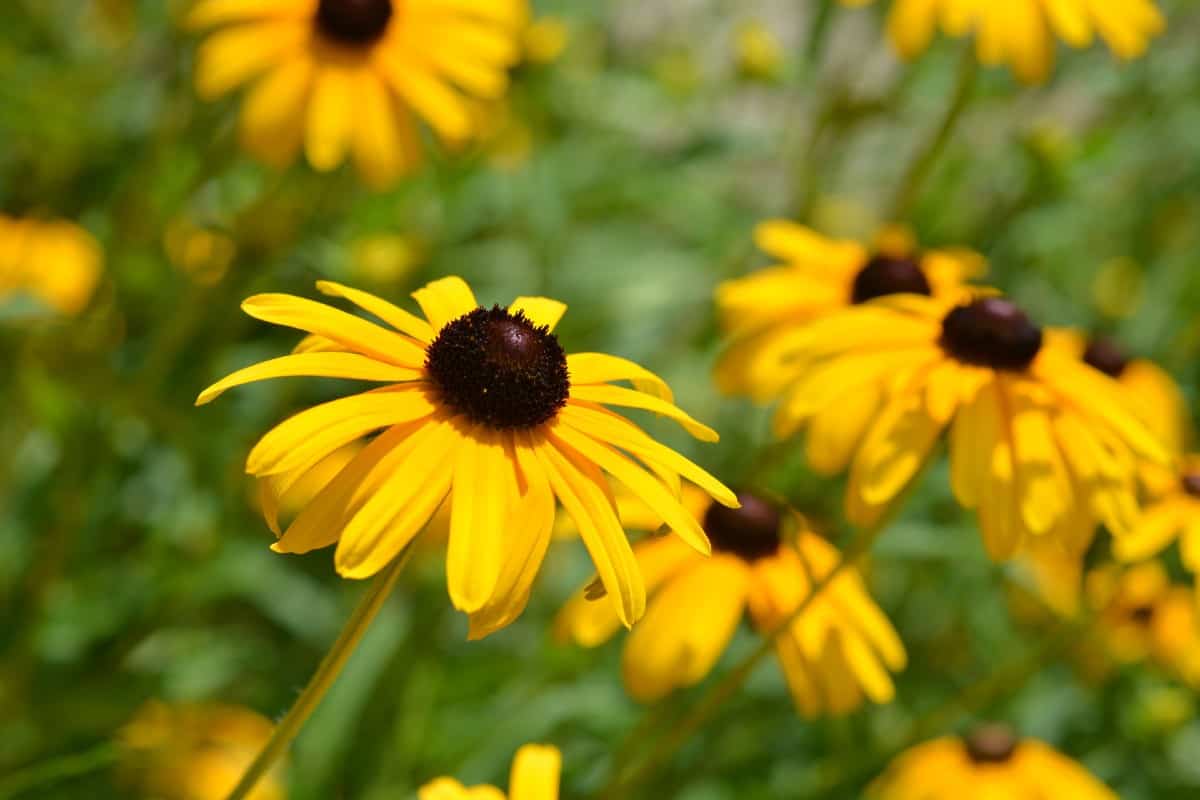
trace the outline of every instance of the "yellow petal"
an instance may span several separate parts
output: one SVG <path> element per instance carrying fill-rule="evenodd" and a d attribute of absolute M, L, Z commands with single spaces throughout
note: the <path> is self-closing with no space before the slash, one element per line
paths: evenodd
<path fill-rule="evenodd" d="M 355 120 L 354 91 L 356 79 L 360 77 L 354 68 L 338 64 L 322 63 L 316 75 L 307 114 L 305 149 L 309 163 L 318 171 L 330 171 L 342 163 L 349 148 Z"/>
<path fill-rule="evenodd" d="M 356 165 L 368 184 L 377 189 L 387 188 L 418 163 L 419 158 L 411 146 L 406 112 L 398 106 L 389 89 L 375 72 L 362 69 L 353 84 L 355 123 L 351 130 L 351 145 Z"/>
<path fill-rule="evenodd" d="M 529 744 L 520 748 L 515 756 L 510 775 L 509 790 L 509 800 L 558 800 L 561 768 L 561 753 L 553 746 Z"/>
<path fill-rule="evenodd" d="M 500 575 L 506 542 L 505 526 L 508 521 L 510 499 L 517 494 L 515 471 L 497 434 L 481 425 L 464 431 L 454 466 L 450 535 L 447 556 L 447 580 L 451 599 L 455 607 L 467 613 L 479 611 L 491 597 Z"/>
<path fill-rule="evenodd" d="M 424 287 L 415 291 L 412 295 L 419 305 L 433 329 L 437 332 L 448 323 L 474 310 L 478 304 L 471 290 L 464 280 L 456 275 L 432 281 Z"/>
<path fill-rule="evenodd" d="M 523 296 L 518 298 L 510 305 L 508 310 L 512 313 L 522 312 L 532 322 L 537 326 L 546 326 L 550 331 L 554 330 L 567 308 L 566 304 L 549 298 L 541 297 L 527 297 Z"/>
<path fill-rule="evenodd" d="M 209 99 L 215 98 L 240 85 L 274 64 L 286 60 L 293 54 L 299 52 L 308 35 L 307 26 L 301 21 L 272 21 L 241 25 L 212 34 L 198 47 L 195 73 L 197 90 L 202 97 Z"/>
<path fill-rule="evenodd" d="M 197 406 L 207 404 L 230 388 L 257 381 L 294 376 L 323 377 L 395 383 L 419 380 L 425 375 L 422 370 L 385 363 L 357 353 L 335 352 L 313 352 L 285 356 L 265 361 L 237 371 L 204 390 L 195 401 Z"/>
<path fill-rule="evenodd" d="M 240 120 L 241 141 L 248 151 L 269 164 L 279 167 L 289 164 L 298 152 L 303 140 L 305 114 L 315 70 L 312 60 L 305 55 L 299 55 L 281 63 L 255 84 L 246 97 Z"/>
<path fill-rule="evenodd" d="M 1129 533 L 1113 538 L 1114 555 L 1124 562 L 1140 562 L 1154 557 L 1179 536 L 1192 517 L 1200 518 L 1200 514 L 1188 501 L 1175 498 L 1168 498 L 1145 510 Z"/>
<path fill-rule="evenodd" d="M 646 410 L 672 419 L 694 437 L 704 442 L 717 442 L 720 436 L 712 429 L 698 422 L 674 405 L 658 398 L 635 390 L 608 384 L 590 384 L 570 387 L 570 401 L 583 401 L 593 403 Z"/>
<path fill-rule="evenodd" d="M 303 298 L 282 294 L 260 294 L 243 301 L 242 308 L 250 316 L 274 324 L 294 328 L 324 337 L 363 354 L 388 363 L 417 368 L 423 367 L 425 356 L 424 348 L 414 340 L 332 307 Z"/>
<path fill-rule="evenodd" d="M 887 403 L 863 444 L 852 468 L 851 489 L 870 507 L 882 507 L 891 502 L 916 475 L 927 459 L 942 430 L 942 426 L 929 417 L 919 395 L 914 393 L 902 393 Z"/>
<path fill-rule="evenodd" d="M 316 285 L 318 290 L 326 295 L 345 298 L 365 311 L 374 315 L 400 332 L 426 344 L 432 341 L 435 334 L 430 325 L 418 317 L 374 295 L 332 281 L 318 281 Z"/>
<path fill-rule="evenodd" d="M 575 353 L 567 356 L 568 371 L 572 385 L 596 384 L 624 380 L 629 380 L 636 389 L 659 398 L 667 402 L 673 402 L 674 398 L 671 390 L 664 380 L 652 372 L 629 360 L 600 353 Z"/>
<path fill-rule="evenodd" d="M 238 22 L 271 17 L 310 17 L 315 10 L 316 0 L 199 0 L 188 13 L 185 24 L 192 28 L 204 28 L 232 22 Z"/>

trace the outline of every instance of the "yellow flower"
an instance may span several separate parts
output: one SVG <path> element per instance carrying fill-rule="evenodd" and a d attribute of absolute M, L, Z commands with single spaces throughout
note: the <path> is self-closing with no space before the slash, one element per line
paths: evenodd
<path fill-rule="evenodd" d="M 519 37 L 528 13 L 526 0 L 199 0 L 187 20 L 195 28 L 221 27 L 199 47 L 195 81 L 200 95 L 213 99 L 253 80 L 240 121 L 244 147 L 268 163 L 283 165 L 291 162 L 302 145 L 311 166 L 322 171 L 334 169 L 350 154 L 367 182 L 385 187 L 420 162 L 421 146 L 413 115 L 424 119 L 443 142 L 453 147 L 475 137 L 474 102 L 499 98 L 507 91 L 507 69 L 519 59 Z"/>
<path fill-rule="evenodd" d="M 773 32 L 757 19 L 740 24 L 735 32 L 734 50 L 739 73 L 749 78 L 768 81 L 777 79 L 781 74 L 784 59 L 780 42 Z"/>
<path fill-rule="evenodd" d="M 1200 573 L 1200 455 L 1190 455 L 1183 459 L 1181 467 L 1170 482 L 1154 486 L 1154 497 L 1144 508 L 1139 518 L 1128 535 L 1114 538 L 1114 552 L 1118 559 L 1127 562 L 1138 562 L 1151 558 L 1178 538 L 1184 567 L 1194 574 Z"/>
<path fill-rule="evenodd" d="M 510 775 L 508 795 L 494 786 L 484 785 L 467 788 L 453 778 L 441 777 L 421 787 L 418 793 L 419 800 L 507 800 L 558 800 L 561 768 L 561 754 L 554 746 L 529 744 L 520 748 L 515 756 Z"/>
<path fill-rule="evenodd" d="M 1064 346 L 1069 347 L 1088 364 L 1115 379 L 1127 393 L 1133 409 L 1137 411 L 1143 422 L 1174 455 L 1184 453 L 1191 435 L 1188 404 L 1181 390 L 1169 373 L 1149 360 L 1130 357 L 1119 343 L 1108 337 L 1098 336 L 1087 338 L 1073 331 L 1055 331 L 1054 335 L 1061 338 Z"/>
<path fill-rule="evenodd" d="M 722 502 L 736 506 L 736 497 L 716 479 L 606 406 L 641 409 L 672 418 L 699 440 L 717 441 L 717 434 L 675 407 L 671 391 L 658 376 L 625 359 L 597 353 L 565 354 L 552 331 L 566 307 L 545 297 L 521 297 L 508 307 L 481 308 L 464 280 L 449 276 L 414 292 L 424 319 L 370 294 L 330 282 L 318 282 L 319 291 L 347 300 L 387 324 L 383 326 L 312 300 L 281 294 L 252 296 L 242 306 L 254 318 L 308 332 L 297 352 L 238 371 L 201 393 L 197 403 L 207 403 L 232 386 L 286 376 L 317 376 L 380 382 L 384 387 L 328 402 L 292 417 L 265 435 L 249 454 L 246 471 L 258 477 L 306 473 L 335 450 L 369 436 L 376 436 L 292 522 L 272 548 L 281 553 L 302 553 L 336 544 L 335 565 L 344 578 L 365 578 L 378 572 L 408 545 L 448 495 L 452 508 L 446 569 L 453 605 L 471 615 L 472 637 L 481 637 L 511 622 L 522 612 L 550 539 L 557 497 L 574 519 L 622 623 L 632 625 L 645 611 L 645 586 L 613 506 L 605 472 L 662 514 L 690 546 L 707 555 L 710 547 L 702 529 L 678 502 L 680 477 L 696 483 Z M 611 384 L 627 379 L 634 389 Z"/>
<path fill-rule="evenodd" d="M 183 217 L 174 220 L 168 225 L 164 235 L 164 248 L 173 265 L 200 286 L 214 286 L 222 280 L 236 255 L 236 244 L 232 238 L 218 231 L 201 227 Z"/>
<path fill-rule="evenodd" d="M 630 634 L 623 653 L 623 678 L 630 695 L 642 702 L 656 701 L 677 688 L 695 685 L 707 676 L 729 643 L 745 611 L 759 631 L 768 632 L 783 624 L 808 594 L 814 580 L 834 569 L 838 551 L 791 514 L 798 524 L 785 524 L 777 506 L 753 494 L 740 493 L 741 508 L 735 511 L 712 503 L 699 490 L 684 490 L 684 500 L 693 516 L 702 522 L 715 554 L 704 559 L 672 537 L 651 537 L 638 542 L 633 549 L 652 596 L 646 617 Z M 877 703 L 889 703 L 895 695 L 890 672 L 905 668 L 905 649 L 893 627 L 869 595 L 857 571 L 847 570 L 776 640 L 775 650 L 797 708 L 805 716 L 848 713 L 867 699 Z M 620 624 L 608 605 L 594 601 L 586 588 L 570 599 L 556 622 L 557 635 L 587 647 L 600 645 L 615 633 Z M 654 531 L 664 522 L 654 511 L 631 498 L 620 504 L 623 522 L 628 528 Z"/>
<path fill-rule="evenodd" d="M 931 250 L 919 254 L 910 233 L 900 227 L 884 227 L 871 248 L 857 242 L 827 238 L 806 227 L 780 219 L 761 223 L 753 234 L 759 249 L 784 262 L 744 277 L 723 282 L 716 290 L 716 305 L 722 327 L 733 339 L 717 366 L 716 380 L 726 393 L 748 395 L 761 402 L 775 399 L 801 375 L 794 370 L 783 368 L 770 357 L 775 343 L 793 336 L 805 323 L 834 311 L 884 295 L 899 292 L 913 292 L 943 297 L 958 290 L 966 279 L 982 273 L 986 267 L 981 257 L 966 250 Z M 819 458 L 813 463 L 834 473 L 841 467 L 823 464 Z"/>
<path fill-rule="evenodd" d="M 123 747 L 122 770 L 142 794 L 162 800 L 224 800 L 272 734 L 272 723 L 264 717 L 241 707 L 208 704 L 172 706 L 156 701 L 146 704 L 121 731 L 120 740 Z M 268 772 L 249 796 L 247 800 L 285 800 L 282 762 Z"/>
<path fill-rule="evenodd" d="M 975 35 L 977 58 L 985 65 L 1009 64 L 1021 81 L 1038 84 L 1048 77 L 1054 66 L 1056 37 L 1075 49 L 1089 47 L 1096 37 L 1103 38 L 1116 56 L 1124 60 L 1135 59 L 1144 53 L 1150 40 L 1165 29 L 1165 19 L 1152 0 L 1005 0 L 1001 3 L 982 0 L 893 0 L 888 21 L 889 39 L 905 59 L 915 58 L 927 49 L 938 27 L 951 36 Z M 871 0 L 841 0 L 845 6 L 866 5 Z"/>
<path fill-rule="evenodd" d="M 1192 686 L 1200 686 L 1200 616 L 1191 592 L 1187 587 L 1173 584 L 1162 565 L 1154 560 L 1123 569 L 1116 565 L 1107 565 L 1089 572 L 1087 579 L 1088 602 L 1096 613 L 1096 627 L 1107 656 L 1120 665 L 1152 660 L 1165 670 Z"/>
<path fill-rule="evenodd" d="M 103 253 L 98 242 L 85 230 L 74 223 L 58 220 L 14 219 L 0 215 L 0 296 L 11 293 L 29 293 L 61 314 L 72 315 L 80 313 L 90 301 L 100 280 L 103 266 Z"/>
<path fill-rule="evenodd" d="M 1019 739 L 1004 725 L 985 725 L 963 738 L 945 737 L 921 744 L 901 754 L 868 790 L 868 797 L 874 800 L 1040 800 L 1044 798 L 1069 798 L 1073 800 L 1117 800 L 1117 796 L 1076 762 L 1036 739 Z"/>
<path fill-rule="evenodd" d="M 1014 303 L 997 296 L 963 296 L 956 301 L 909 294 L 883 297 L 820 319 L 776 342 L 764 365 L 773 360 L 803 378 L 791 384 L 776 413 L 776 431 L 787 435 L 809 420 L 829 463 L 845 464 L 853 457 L 847 496 L 847 515 L 856 525 L 873 526 L 916 476 L 945 430 L 950 429 L 951 483 L 959 503 L 977 512 L 987 550 L 994 559 L 1009 558 L 1041 536 L 1061 542 L 1068 552 L 1082 553 L 1100 520 L 1116 534 L 1129 531 L 1137 514 L 1135 486 L 1138 458 L 1165 461 L 1166 452 L 1130 409 L 1127 397 L 1114 380 L 1082 362 L 1054 337 L 1046 337 Z"/>

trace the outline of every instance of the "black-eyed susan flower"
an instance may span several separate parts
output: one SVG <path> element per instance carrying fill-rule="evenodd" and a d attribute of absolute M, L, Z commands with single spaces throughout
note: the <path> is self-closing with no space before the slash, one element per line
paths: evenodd
<path fill-rule="evenodd" d="M 964 296 L 949 300 L 909 294 L 881 298 L 820 319 L 775 345 L 773 357 L 802 378 L 791 385 L 776 412 L 784 432 L 844 405 L 859 392 L 885 398 L 862 438 L 828 444 L 854 454 L 847 494 L 847 516 L 858 525 L 874 526 L 925 464 L 944 431 L 950 430 L 951 484 L 960 504 L 977 512 L 987 551 L 996 559 L 1010 558 L 1035 538 L 1051 536 L 1071 552 L 1082 553 L 1100 520 L 1116 534 L 1129 531 L 1138 513 L 1135 490 L 1138 458 L 1164 462 L 1166 451 L 1137 417 L 1120 385 L 1047 337 L 1015 303 L 998 296 Z"/>
<path fill-rule="evenodd" d="M 1121 344 L 1112 338 L 1100 335 L 1085 337 L 1073 331 L 1060 330 L 1051 332 L 1081 357 L 1084 362 L 1115 379 L 1127 393 L 1134 409 L 1159 440 L 1174 454 L 1184 453 L 1191 436 L 1191 424 L 1187 401 L 1177 383 L 1164 369 L 1148 359 L 1132 357 Z"/>
<path fill-rule="evenodd" d="M 1040 83 L 1048 77 L 1054 67 L 1056 39 L 1074 48 L 1088 48 L 1096 38 L 1102 38 L 1117 57 L 1123 60 L 1135 59 L 1145 52 L 1151 39 L 1163 31 L 1166 19 L 1152 0 L 1008 0 L 999 4 L 974 0 L 892 0 L 887 27 L 890 40 L 903 58 L 914 59 L 927 49 L 939 27 L 947 35 L 958 37 L 974 33 L 978 60 L 985 65 L 1009 65 L 1020 80 L 1029 83 Z M 843 5 L 854 6 L 868 5 L 872 0 L 842 0 Z"/>
<path fill-rule="evenodd" d="M 653 702 L 676 689 L 697 684 L 707 676 L 725 650 L 746 612 L 757 629 L 768 633 L 784 623 L 805 599 L 814 584 L 833 569 L 839 558 L 834 547 L 807 528 L 795 513 L 785 516 L 776 505 L 754 494 L 740 493 L 741 509 L 730 509 L 712 502 L 700 490 L 684 489 L 684 500 L 694 518 L 701 521 L 715 552 L 704 559 L 673 537 L 652 537 L 639 541 L 633 549 L 651 594 L 647 616 L 632 630 L 623 652 L 623 679 L 629 693 L 638 701 Z M 906 652 L 892 625 L 871 598 L 858 572 L 846 569 L 775 641 L 775 651 L 798 710 L 807 717 L 851 712 L 865 701 L 888 703 L 894 698 L 891 673 L 905 668 Z M 601 644 L 614 634 L 620 625 L 610 606 L 591 599 L 586 588 L 570 600 L 556 622 L 558 636 L 589 647 Z M 633 497 L 621 504 L 623 522 L 628 528 L 652 531 L 664 523 L 660 516 Z"/>
<path fill-rule="evenodd" d="M 1114 553 L 1121 561 L 1138 562 L 1154 557 L 1177 539 L 1180 544 L 1180 552 L 1185 568 L 1194 574 L 1200 573 L 1200 455 L 1189 455 L 1181 459 L 1178 471 L 1158 470 L 1148 473 L 1151 498 L 1145 505 L 1141 514 L 1129 534 L 1114 539 Z"/>
<path fill-rule="evenodd" d="M 1070 798 L 1074 800 L 1117 800 L 1117 795 L 1075 761 L 1037 740 L 1017 737 L 1007 726 L 993 724 L 981 727 L 964 737 L 945 737 L 921 744 L 901 754 L 871 786 L 867 795 L 873 800 L 1041 800 L 1045 798 Z"/>
<path fill-rule="evenodd" d="M 733 47 L 736 65 L 739 73 L 743 76 L 754 80 L 773 81 L 780 77 L 784 64 L 783 48 L 776 34 L 760 20 L 747 20 L 739 25 L 735 31 Z"/>
<path fill-rule="evenodd" d="M 1200 686 L 1200 615 L 1189 587 L 1173 583 L 1161 563 L 1150 561 L 1124 568 L 1110 563 L 1088 573 L 1086 584 L 1088 602 L 1095 614 L 1095 629 L 1098 641 L 1111 663 L 1122 665 L 1152 661 L 1162 670 L 1193 686 Z"/>
<path fill-rule="evenodd" d="M 242 707 L 211 704 L 170 705 L 152 700 L 141 708 L 119 734 L 122 753 L 120 771 L 127 783 L 136 788 L 138 795 L 166 800 L 224 800 L 271 735 L 273 723 L 263 716 Z M 283 800 L 286 796 L 284 780 L 285 764 L 279 761 L 247 796 L 247 800 Z"/>
<path fill-rule="evenodd" d="M 195 85 L 202 96 L 212 99 L 252 81 L 241 116 L 242 139 L 246 149 L 269 164 L 289 164 L 302 147 L 313 168 L 331 171 L 351 155 L 366 181 L 385 186 L 420 162 L 421 144 L 414 117 L 422 118 L 446 145 L 456 146 L 475 136 L 474 102 L 500 98 L 507 89 L 507 70 L 520 56 L 519 36 L 528 16 L 526 0 L 198 0 L 187 21 L 193 28 L 218 28 L 198 49 Z"/>
<path fill-rule="evenodd" d="M 413 295 L 425 315 L 423 319 L 377 297 L 339 284 L 319 282 L 321 292 L 346 299 L 382 321 L 382 325 L 305 298 L 275 294 L 252 296 L 242 306 L 252 317 L 309 333 L 295 353 L 240 370 L 201 393 L 197 403 L 205 404 L 233 386 L 283 376 L 318 376 L 379 382 L 383 387 L 332 401 L 298 414 L 267 433 L 248 455 L 247 471 L 254 476 L 303 475 L 342 446 L 374 437 L 288 525 L 272 548 L 281 553 L 302 553 L 336 544 L 335 567 L 344 578 L 364 578 L 375 574 L 405 549 L 447 497 L 451 505 L 446 577 L 453 605 L 471 615 L 472 636 L 482 636 L 511 622 L 522 611 L 550 540 L 557 498 L 574 520 L 622 623 L 632 626 L 645 609 L 645 585 L 614 508 L 606 473 L 660 513 L 690 546 L 707 555 L 710 547 L 700 525 L 677 500 L 681 477 L 694 482 L 721 502 L 736 506 L 736 497 L 719 481 L 606 406 L 640 409 L 669 417 L 702 441 L 717 441 L 717 434 L 676 407 L 670 390 L 660 378 L 628 360 L 597 353 L 566 354 L 552 331 L 566 307 L 545 297 L 521 297 L 508 307 L 480 307 L 466 282 L 452 276 L 432 282 Z"/>
<path fill-rule="evenodd" d="M 520 748 L 515 756 L 510 774 L 508 795 L 492 785 L 483 785 L 467 788 L 454 778 L 441 777 L 423 786 L 418 792 L 418 800 L 558 800 L 561 768 L 561 755 L 557 748 L 547 745 L 528 744 Z"/>
<path fill-rule="evenodd" d="M 103 251 L 93 236 L 80 226 L 65 220 L 16 219 L 0 215 L 0 295 L 21 293 L 31 295 L 60 314 L 75 315 L 82 311 L 90 301 L 101 278 L 103 267 Z"/>
<path fill-rule="evenodd" d="M 984 259 L 969 251 L 950 249 L 919 252 L 910 234 L 898 227 L 884 228 L 871 248 L 855 241 L 828 238 L 795 223 L 775 219 L 758 225 L 754 237 L 760 249 L 783 262 L 745 277 L 724 282 L 716 289 L 716 304 L 722 327 L 732 339 L 717 365 L 716 380 L 721 390 L 765 402 L 780 398 L 803 377 L 800 368 L 776 357 L 780 348 L 793 339 L 806 324 L 829 313 L 894 293 L 914 293 L 939 297 L 956 296 L 965 280 L 985 271 Z M 812 468 L 829 475 L 844 469 L 852 444 L 858 440 L 870 419 L 877 413 L 881 399 L 867 388 L 843 394 L 836 406 L 814 416 L 809 429 L 808 454 Z M 795 423 L 782 415 L 776 419 L 776 433 L 783 437 L 796 432 Z"/>

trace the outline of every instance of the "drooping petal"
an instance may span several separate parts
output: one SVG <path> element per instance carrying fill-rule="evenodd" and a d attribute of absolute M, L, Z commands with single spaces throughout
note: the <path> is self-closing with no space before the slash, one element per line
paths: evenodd
<path fill-rule="evenodd" d="M 673 394 L 666 382 L 654 373 L 629 360 L 600 353 L 574 353 L 567 356 L 568 371 L 572 385 L 599 384 L 622 380 L 628 380 L 638 390 L 669 402 L 674 402 Z"/>
<path fill-rule="evenodd" d="M 468 313 L 476 308 L 478 304 L 473 293 L 465 281 L 455 275 L 431 282 L 412 293 L 413 298 L 417 301 L 430 324 L 436 332 L 449 322 Z"/>
<path fill-rule="evenodd" d="M 392 327 L 422 343 L 429 343 L 436 333 L 427 322 L 395 305 L 376 296 L 335 282 L 322 280 L 317 282 L 317 289 L 325 295 L 345 298 L 363 310 L 374 315 Z"/>
<path fill-rule="evenodd" d="M 695 420 L 676 406 L 651 395 L 623 387 L 606 384 L 593 384 L 591 385 L 572 385 L 571 390 L 571 400 L 646 410 L 669 418 L 676 422 L 695 438 L 707 442 L 717 442 L 720 436 L 713 430 Z"/>
<path fill-rule="evenodd" d="M 501 573 L 506 541 L 505 527 L 509 520 L 510 500 L 518 494 L 515 470 L 498 434 L 482 426 L 473 426 L 463 431 L 454 466 L 450 535 L 447 557 L 447 581 L 451 599 L 455 607 L 469 614 L 479 611 L 491 597 Z"/>

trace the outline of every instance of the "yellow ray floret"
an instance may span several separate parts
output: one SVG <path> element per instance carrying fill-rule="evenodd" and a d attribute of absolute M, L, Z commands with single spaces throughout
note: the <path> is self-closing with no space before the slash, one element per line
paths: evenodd
<path fill-rule="evenodd" d="M 515 756 L 510 774 L 508 795 L 492 785 L 481 785 L 467 788 L 454 778 L 442 777 L 424 785 L 418 792 L 418 800 L 558 800 L 561 769 L 561 753 L 554 746 L 529 744 L 520 748 Z"/>

